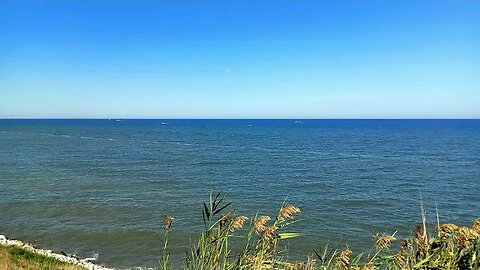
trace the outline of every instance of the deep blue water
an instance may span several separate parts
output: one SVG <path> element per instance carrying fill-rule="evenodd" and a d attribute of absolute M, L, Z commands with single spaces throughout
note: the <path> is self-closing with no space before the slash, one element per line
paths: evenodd
<path fill-rule="evenodd" d="M 200 230 L 202 222 L 200 207 L 212 186 L 218 190 L 229 190 L 238 214 L 252 216 L 258 211 L 262 214 L 273 214 L 285 199 L 301 208 L 303 221 L 291 228 L 304 234 L 289 243 L 294 253 L 302 251 L 306 253 L 323 246 L 327 241 L 346 243 L 355 251 L 371 245 L 371 232 L 407 234 L 420 220 L 420 195 L 424 201 L 429 219 L 435 220 L 435 205 L 438 205 L 441 221 L 468 224 L 480 215 L 480 120 L 169 120 L 0 120 L 0 233 L 35 242 L 41 246 L 86 256 L 98 253 L 100 262 L 117 267 L 156 266 L 161 245 L 154 234 L 161 231 L 163 213 L 176 216 L 172 232 L 173 258 L 179 261 L 193 232 Z"/>

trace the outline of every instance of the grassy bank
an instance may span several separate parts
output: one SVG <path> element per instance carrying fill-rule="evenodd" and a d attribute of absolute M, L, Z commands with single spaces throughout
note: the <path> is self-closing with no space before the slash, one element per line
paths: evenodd
<path fill-rule="evenodd" d="M 16 246 L 6 246 L 0 245 L 0 270 L 85 270 L 85 268 L 57 260 L 57 259 L 41 255 L 39 255 Z"/>

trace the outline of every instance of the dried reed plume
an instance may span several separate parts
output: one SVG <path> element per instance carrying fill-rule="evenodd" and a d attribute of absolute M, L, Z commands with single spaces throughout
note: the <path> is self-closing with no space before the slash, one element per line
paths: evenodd
<path fill-rule="evenodd" d="M 449 223 L 445 224 L 443 224 L 439 227 L 437 229 L 438 232 L 440 237 L 448 237 L 454 232 L 458 230 L 459 228 L 457 225 Z"/>
<path fill-rule="evenodd" d="M 275 226 L 269 226 L 271 227 L 266 227 L 263 232 L 263 237 L 264 241 L 271 243 L 273 243 L 276 241 L 277 237 L 276 233 L 274 232 L 279 228 Z"/>
<path fill-rule="evenodd" d="M 480 233 L 480 218 L 476 219 L 472 225 L 472 229 L 476 231 L 478 233 Z"/>
<path fill-rule="evenodd" d="M 375 266 L 373 262 L 369 262 L 365 264 L 362 268 L 362 270 L 374 270 L 375 268 Z"/>
<path fill-rule="evenodd" d="M 376 249 L 378 250 L 382 250 L 389 249 L 392 242 L 397 239 L 393 236 L 395 235 L 388 235 L 379 237 L 378 234 L 376 237 L 375 235 L 376 241 L 375 240 Z"/>
<path fill-rule="evenodd" d="M 221 215 L 223 216 L 219 218 L 219 223 L 221 228 L 223 228 L 228 225 L 229 217 L 229 213 L 223 215 Z"/>
<path fill-rule="evenodd" d="M 233 232 L 235 230 L 241 229 L 242 228 L 244 224 L 248 219 L 246 216 L 238 216 L 234 218 L 233 218 L 230 224 L 230 231 Z"/>
<path fill-rule="evenodd" d="M 164 230 L 169 230 L 171 227 L 172 223 L 174 219 L 174 217 L 170 215 L 164 215 L 162 219 L 163 219 Z"/>
<path fill-rule="evenodd" d="M 255 220 L 254 225 L 253 224 L 256 233 L 259 234 L 265 230 L 266 228 L 266 224 L 271 220 L 270 216 L 260 216 Z"/>
<path fill-rule="evenodd" d="M 341 268 L 348 269 L 350 264 L 350 257 L 352 253 L 352 252 L 348 247 L 341 252 L 339 259 L 338 257 L 338 263 L 340 267 L 338 268 Z"/>
<path fill-rule="evenodd" d="M 417 225 L 414 230 L 413 233 L 414 237 L 416 240 L 422 238 L 423 238 L 424 234 L 423 233 L 423 229 L 421 225 Z"/>
<path fill-rule="evenodd" d="M 411 242 L 410 242 L 408 237 L 404 236 L 402 239 L 401 244 L 401 248 L 404 250 L 410 249 L 411 247 Z"/>
<path fill-rule="evenodd" d="M 418 225 L 413 231 L 415 243 L 417 246 L 420 252 L 425 253 L 428 249 L 427 241 L 426 240 L 426 236 L 424 233 L 424 227 L 423 229 L 422 225 Z"/>
<path fill-rule="evenodd" d="M 281 221 L 292 218 L 293 215 L 297 213 L 299 213 L 302 211 L 297 207 L 296 207 L 291 204 L 288 204 L 286 205 L 280 209 L 279 216 L 279 217 Z"/>
<path fill-rule="evenodd" d="M 394 256 L 395 262 L 397 266 L 399 266 L 400 269 L 405 269 L 406 267 L 406 260 L 405 256 L 406 254 L 405 250 L 402 250 Z"/>
<path fill-rule="evenodd" d="M 474 230 L 467 227 L 462 227 L 458 228 L 458 239 L 461 247 L 466 247 L 470 241 L 475 241 L 480 235 L 479 233 L 478 233 Z"/>

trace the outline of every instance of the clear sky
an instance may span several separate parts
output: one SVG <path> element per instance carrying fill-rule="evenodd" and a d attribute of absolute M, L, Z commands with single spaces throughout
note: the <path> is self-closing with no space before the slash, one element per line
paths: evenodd
<path fill-rule="evenodd" d="M 312 1 L 235 0 L 155 1 L 151 0 L 47 1 L 0 0 L 0 118 L 142 118 L 146 117 L 167 118 L 480 118 L 480 1 Z"/>

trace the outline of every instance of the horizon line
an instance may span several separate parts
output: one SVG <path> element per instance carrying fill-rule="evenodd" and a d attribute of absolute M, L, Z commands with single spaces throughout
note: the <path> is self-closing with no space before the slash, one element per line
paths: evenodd
<path fill-rule="evenodd" d="M 50 117 L 43 118 L 29 117 L 16 117 L 10 118 L 0 117 L 0 120 L 480 120 L 480 118 L 424 118 L 420 117 L 404 118 L 394 118 L 396 117 L 388 118 L 293 118 L 289 117 L 285 118 L 207 118 L 171 118 L 149 117 L 137 117 L 139 118 L 131 117 L 91 117 Z"/>

